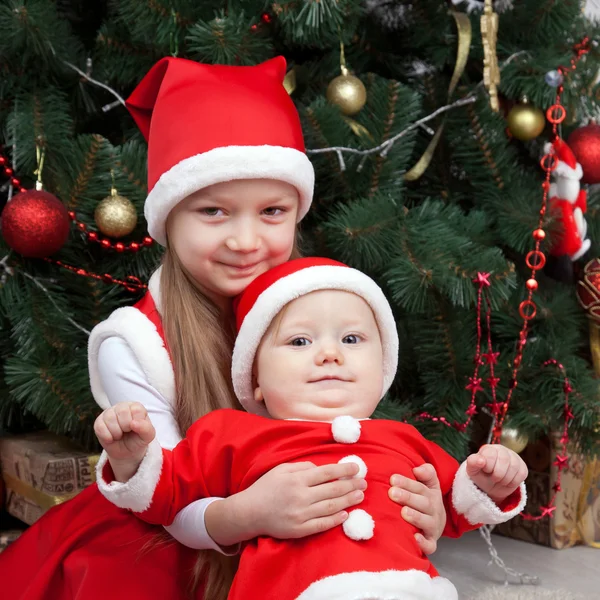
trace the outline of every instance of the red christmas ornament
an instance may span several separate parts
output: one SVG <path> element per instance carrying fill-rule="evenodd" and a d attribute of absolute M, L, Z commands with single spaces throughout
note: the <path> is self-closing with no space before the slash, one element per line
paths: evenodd
<path fill-rule="evenodd" d="M 581 165 L 583 172 L 582 182 L 590 184 L 600 183 L 600 126 L 592 122 L 588 126 L 581 127 L 572 132 L 568 139 L 568 144 L 571 148 L 577 160 Z"/>
<path fill-rule="evenodd" d="M 48 192 L 40 190 L 30 190 L 18 194 L 7 204 L 2 213 L 1 233 L 8 246 L 21 255 L 28 258 L 44 258 L 53 254 L 60 250 L 66 242 L 69 235 L 70 221 L 68 211 L 61 201 Z"/>

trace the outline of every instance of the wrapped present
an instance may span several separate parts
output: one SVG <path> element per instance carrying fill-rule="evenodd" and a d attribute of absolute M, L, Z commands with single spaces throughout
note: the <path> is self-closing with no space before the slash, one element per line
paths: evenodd
<path fill-rule="evenodd" d="M 556 494 L 555 503 L 556 509 L 552 517 L 534 521 L 524 519 L 520 516 L 495 527 L 494 532 L 513 538 L 559 549 L 568 548 L 578 544 L 585 544 L 600 549 L 600 459 L 588 459 L 572 451 L 568 455 L 568 467 L 563 471 L 560 491 Z M 535 515 L 540 514 L 540 507 L 548 505 L 553 493 L 553 488 L 557 481 L 558 469 L 553 463 L 554 457 L 558 448 L 558 439 L 551 440 L 546 438 L 534 444 L 529 444 L 521 455 L 529 467 L 529 475 L 526 482 L 528 497 L 525 513 Z"/>
<path fill-rule="evenodd" d="M 32 524 L 44 514 L 48 509 L 69 499 L 95 481 L 95 467 L 99 459 L 99 455 L 89 453 L 79 448 L 67 439 L 48 432 L 36 432 L 30 434 L 0 438 L 0 460 L 6 491 L 6 510 L 15 517 L 28 524 Z"/>
<path fill-rule="evenodd" d="M 22 530 L 9 530 L 7 531 L 0 531 L 0 553 L 11 543 L 15 541 L 23 532 Z"/>

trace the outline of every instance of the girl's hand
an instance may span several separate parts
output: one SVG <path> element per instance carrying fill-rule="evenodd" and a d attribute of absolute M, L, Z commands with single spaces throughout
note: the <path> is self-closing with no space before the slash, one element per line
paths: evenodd
<path fill-rule="evenodd" d="M 154 438 L 156 433 L 145 408 L 142 404 L 134 402 L 122 402 L 102 412 L 94 423 L 94 430 L 100 443 L 107 454 L 117 481 L 126 482 L 134 475 L 146 453 L 147 448 Z"/>
<path fill-rule="evenodd" d="M 421 530 L 421 533 L 415 533 L 415 539 L 425 555 L 434 554 L 437 548 L 437 541 L 441 536 L 446 524 L 446 511 L 443 501 L 439 480 L 434 467 L 430 464 L 425 464 L 412 470 L 417 481 L 398 475 L 393 475 L 390 480 L 391 487 L 389 491 L 389 497 L 395 502 L 403 506 L 401 513 L 402 517 L 408 522 Z"/>
<path fill-rule="evenodd" d="M 467 458 L 467 474 L 471 480 L 497 504 L 500 503 L 517 490 L 528 474 L 527 466 L 521 457 L 513 451 L 499 444 L 483 445 L 477 454 L 472 455 Z"/>
<path fill-rule="evenodd" d="M 220 545 L 227 546 L 260 536 L 267 536 L 279 539 L 300 538 L 328 530 L 343 523 L 348 515 L 345 509 L 360 503 L 364 497 L 363 491 L 367 486 L 365 480 L 352 478 L 359 472 L 356 463 L 335 464 L 316 467 L 311 461 L 279 465 L 264 475 L 247 489 L 220 502 L 215 502 L 207 508 L 207 529 L 212 538 Z M 229 515 L 228 523 L 224 523 L 222 519 L 209 517 L 209 508 Z"/>

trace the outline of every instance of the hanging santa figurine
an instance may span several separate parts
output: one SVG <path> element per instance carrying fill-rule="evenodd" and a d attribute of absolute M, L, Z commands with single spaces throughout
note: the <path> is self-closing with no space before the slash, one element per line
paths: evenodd
<path fill-rule="evenodd" d="M 556 167 L 552 174 L 554 181 L 550 186 L 549 195 L 549 208 L 557 226 L 549 252 L 556 257 L 568 256 L 571 261 L 576 261 L 586 253 L 590 247 L 591 241 L 586 239 L 587 229 L 587 224 L 583 215 L 587 208 L 587 192 L 581 189 L 580 183 L 583 173 L 581 165 L 577 161 L 570 147 L 558 136 L 553 142 L 546 144 L 545 149 L 546 154 L 554 154 L 557 160 Z"/>

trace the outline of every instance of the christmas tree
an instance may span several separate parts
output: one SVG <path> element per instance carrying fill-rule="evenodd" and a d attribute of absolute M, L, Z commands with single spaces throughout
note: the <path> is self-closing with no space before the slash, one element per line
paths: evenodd
<path fill-rule="evenodd" d="M 122 0 L 88 3 L 76 0 L 4 0 L 0 8 L 0 188 L 7 207 L 3 215 L 1 312 L 2 384 L 0 426 L 6 430 L 48 428 L 93 446 L 92 424 L 99 410 L 90 394 L 87 367 L 88 332 L 116 308 L 137 301 L 162 252 L 148 239 L 142 214 L 146 190 L 146 145 L 122 102 L 158 58 L 171 55 L 209 63 L 247 65 L 283 54 L 290 68 L 285 82 L 301 113 L 308 152 L 317 172 L 316 200 L 302 228 L 303 253 L 335 257 L 375 277 L 393 303 L 401 339 L 400 368 L 394 387 L 379 409 L 379 416 L 409 420 L 460 458 L 470 443 L 484 442 L 495 417 L 521 439 L 563 430 L 565 419 L 564 373 L 569 377 L 570 437 L 589 450 L 598 439 L 597 387 L 589 349 L 589 322 L 577 299 L 574 277 L 600 250 L 600 198 L 590 190 L 586 217 L 591 248 L 577 260 L 548 251 L 557 236 L 555 215 L 549 210 L 539 217 L 550 174 L 539 165 L 544 146 L 557 132 L 565 139 L 595 113 L 599 59 L 597 27 L 582 13 L 582 2 L 571 0 L 476 1 L 328 0 L 298 2 Z M 34 193 L 36 186 L 58 198 L 63 208 Z M 558 126 L 556 119 L 557 94 L 568 115 Z M 548 259 L 546 269 L 537 269 L 541 255 L 528 255 L 537 245 Z M 26 203 L 13 209 L 20 189 L 31 195 Z"/>

